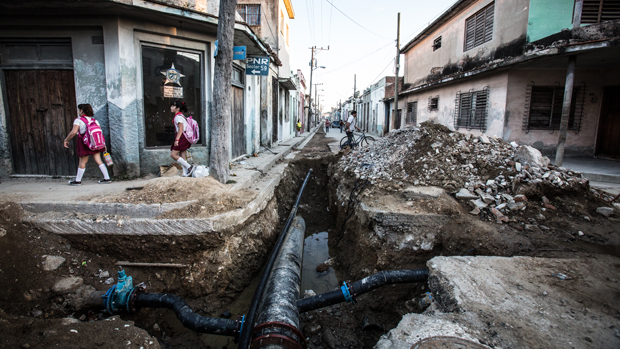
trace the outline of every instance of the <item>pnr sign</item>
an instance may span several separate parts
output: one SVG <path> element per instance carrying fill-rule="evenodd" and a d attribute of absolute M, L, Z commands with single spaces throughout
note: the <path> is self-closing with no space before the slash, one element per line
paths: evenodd
<path fill-rule="evenodd" d="M 247 59 L 246 68 L 246 75 L 252 75 L 267 76 L 269 72 L 269 68 L 270 58 L 268 57 L 251 57 Z"/>

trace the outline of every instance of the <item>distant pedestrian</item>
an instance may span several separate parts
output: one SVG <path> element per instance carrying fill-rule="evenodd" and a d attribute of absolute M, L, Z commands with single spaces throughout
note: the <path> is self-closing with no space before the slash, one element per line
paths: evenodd
<path fill-rule="evenodd" d="M 183 170 L 183 177 L 191 176 L 195 169 L 195 165 L 190 165 L 187 161 L 187 151 L 191 146 L 191 142 L 185 137 L 184 131 L 188 126 L 187 120 L 183 113 L 187 113 L 188 109 L 186 103 L 177 100 L 172 102 L 170 106 L 171 113 L 174 113 L 173 123 L 175 127 L 176 134 L 175 135 L 175 140 L 170 150 L 171 150 L 170 156 L 182 166 Z"/>
<path fill-rule="evenodd" d="M 343 120 L 341 120 L 343 119 L 339 120 L 339 125 L 340 133 L 342 133 L 344 124 Z"/>
<path fill-rule="evenodd" d="M 329 132 L 330 124 L 330 123 L 329 119 L 326 118 L 325 120 L 325 124 L 326 132 Z"/>
<path fill-rule="evenodd" d="M 356 126 L 356 122 L 357 112 L 352 110 L 351 114 L 348 119 L 346 125 L 346 136 L 347 134 L 349 144 L 353 144 L 353 133 L 355 130 L 362 131 Z"/>
<path fill-rule="evenodd" d="M 298 119 L 296 125 L 297 132 L 296 136 L 299 136 L 301 132 L 302 124 L 300 120 L 301 119 Z"/>
<path fill-rule="evenodd" d="M 99 122 L 93 118 L 94 113 L 90 104 L 78 104 L 78 111 L 79 117 L 74 120 L 72 129 L 68 136 L 64 139 L 63 144 L 65 148 L 69 148 L 69 141 L 78 134 L 76 144 L 76 153 L 79 158 L 79 162 L 77 174 L 74 180 L 68 182 L 69 185 L 80 186 L 81 182 L 89 156 L 93 155 L 93 158 L 98 165 L 105 179 L 97 181 L 101 184 L 107 184 L 111 182 L 106 165 L 102 162 L 100 153 L 106 151 L 105 140 Z"/>

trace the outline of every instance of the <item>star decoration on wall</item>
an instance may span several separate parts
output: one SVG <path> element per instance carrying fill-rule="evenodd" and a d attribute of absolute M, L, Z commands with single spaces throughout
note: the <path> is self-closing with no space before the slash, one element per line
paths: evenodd
<path fill-rule="evenodd" d="M 164 71 L 159 72 L 166 77 L 166 82 L 163 84 L 174 83 L 175 83 L 181 86 L 180 82 L 180 78 L 185 77 L 185 75 L 181 74 L 175 67 L 173 62 L 170 68 Z"/>

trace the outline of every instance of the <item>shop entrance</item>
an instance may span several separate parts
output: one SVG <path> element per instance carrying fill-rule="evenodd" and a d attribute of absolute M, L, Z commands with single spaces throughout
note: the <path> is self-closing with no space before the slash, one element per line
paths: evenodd
<path fill-rule="evenodd" d="M 61 175 L 74 175 L 77 170 L 77 159 L 74 152 L 74 145 L 68 149 L 64 148 L 62 141 L 71 130 L 73 121 L 77 115 L 77 111 L 73 70 L 6 70 L 5 75 L 7 90 L 7 99 L 9 110 L 9 131 L 12 150 L 13 170 L 15 174 L 31 174 L 56 176 Z"/>

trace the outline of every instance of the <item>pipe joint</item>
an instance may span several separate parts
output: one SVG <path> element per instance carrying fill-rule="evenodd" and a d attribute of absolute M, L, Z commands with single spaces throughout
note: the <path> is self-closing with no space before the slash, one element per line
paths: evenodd
<path fill-rule="evenodd" d="M 341 290 L 345 299 L 346 302 L 352 303 L 356 303 L 356 300 L 351 292 L 351 290 L 350 285 L 345 282 L 347 281 L 343 281 L 343 285 L 341 286 Z"/>
<path fill-rule="evenodd" d="M 146 286 L 142 283 L 134 287 L 133 284 L 133 280 L 131 276 L 127 276 L 124 270 L 118 271 L 118 283 L 110 288 L 102 297 L 104 308 L 109 314 L 117 314 L 123 311 L 135 312 L 135 298 L 137 294 L 145 291 Z"/>

